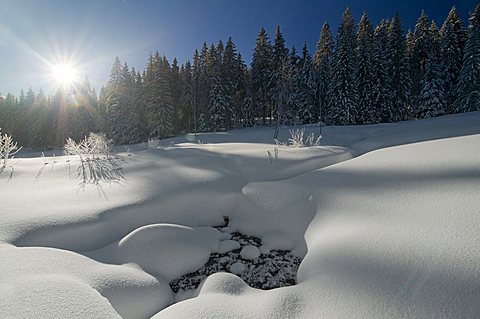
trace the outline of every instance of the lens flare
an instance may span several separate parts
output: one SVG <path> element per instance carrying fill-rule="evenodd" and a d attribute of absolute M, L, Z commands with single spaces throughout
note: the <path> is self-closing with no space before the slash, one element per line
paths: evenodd
<path fill-rule="evenodd" d="M 74 66 L 70 64 L 63 63 L 59 63 L 52 66 L 51 71 L 51 77 L 54 82 L 59 86 L 70 86 L 74 84 L 78 79 L 78 72 Z"/>

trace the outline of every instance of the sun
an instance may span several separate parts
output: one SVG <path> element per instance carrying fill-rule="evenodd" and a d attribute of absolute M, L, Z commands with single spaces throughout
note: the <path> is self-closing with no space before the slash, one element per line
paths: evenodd
<path fill-rule="evenodd" d="M 53 81 L 59 86 L 69 86 L 75 83 L 78 79 L 78 72 L 75 66 L 71 64 L 63 63 L 52 65 L 51 70 L 51 76 Z"/>

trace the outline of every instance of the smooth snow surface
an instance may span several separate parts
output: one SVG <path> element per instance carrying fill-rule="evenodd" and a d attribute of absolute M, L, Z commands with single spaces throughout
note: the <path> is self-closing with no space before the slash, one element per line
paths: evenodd
<path fill-rule="evenodd" d="M 79 161 L 74 157 L 16 158 L 10 162 L 15 168 L 11 180 L 7 171 L 0 175 L 0 318 L 253 318 L 479 318 L 480 311 L 480 112 L 393 124 L 353 127 L 328 127 L 323 129 L 322 148 L 279 148 L 278 159 L 269 159 L 267 151 L 273 152 L 273 128 L 257 128 L 199 135 L 193 141 L 199 140 L 204 144 L 195 144 L 183 137 L 164 140 L 158 149 L 149 149 L 144 145 L 135 146 L 131 155 L 119 154 L 125 180 L 119 183 L 79 186 L 80 180 L 73 178 Z M 298 271 L 298 285 L 265 291 L 251 288 L 235 274 L 219 273 L 209 276 L 197 290 L 174 296 L 168 284 L 169 280 L 200 268 L 212 252 L 231 248 L 229 233 L 238 232 L 261 238 L 265 246 L 258 253 L 264 253 L 271 249 L 285 249 L 304 259 Z M 224 225 L 224 215 L 229 218 L 228 228 L 221 232 L 210 227 Z M 289 128 L 283 128 L 279 139 L 287 141 Z M 320 132 L 317 126 L 306 126 L 306 131 Z"/>

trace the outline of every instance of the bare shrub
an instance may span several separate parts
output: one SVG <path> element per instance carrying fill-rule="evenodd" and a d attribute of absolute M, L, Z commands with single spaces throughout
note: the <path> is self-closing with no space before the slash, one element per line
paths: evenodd
<path fill-rule="evenodd" d="M 80 160 L 80 164 L 78 168 L 78 173 L 77 177 L 81 179 L 81 186 L 83 187 L 87 184 L 93 184 L 100 186 L 101 181 L 109 183 L 114 182 L 118 182 L 124 179 L 123 175 L 121 171 L 121 167 L 118 159 L 111 155 L 111 144 L 104 134 L 100 134 L 90 133 L 90 135 L 78 143 L 70 138 L 66 140 L 65 149 L 68 154 L 78 156 Z"/>
<path fill-rule="evenodd" d="M 299 129 L 293 130 L 294 129 L 289 130 L 291 136 L 288 140 L 288 146 L 293 147 L 299 148 L 304 147 L 312 147 L 319 146 L 321 141 L 322 135 L 319 135 L 317 138 L 313 132 L 309 134 L 306 137 L 305 132 L 305 128 L 301 128 L 303 129 Z"/>
<path fill-rule="evenodd" d="M 158 138 L 150 138 L 147 142 L 148 148 L 156 149 L 159 146 L 160 142 Z"/>
<path fill-rule="evenodd" d="M 267 150 L 267 154 L 270 162 L 272 165 L 274 161 L 278 160 L 278 156 L 279 150 L 278 144 L 277 146 L 274 146 L 273 150 Z"/>
<path fill-rule="evenodd" d="M 18 147 L 18 144 L 13 140 L 12 136 L 7 134 L 2 134 L 0 131 L 0 172 L 1 174 L 8 165 L 8 161 L 14 157 L 14 155 L 18 153 L 22 148 L 23 147 Z M 12 174 L 13 172 L 13 166 L 12 168 Z"/>

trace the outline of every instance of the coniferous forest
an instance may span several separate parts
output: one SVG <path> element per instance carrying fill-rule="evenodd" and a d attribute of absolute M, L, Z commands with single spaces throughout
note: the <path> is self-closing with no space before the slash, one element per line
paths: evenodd
<path fill-rule="evenodd" d="M 480 110 L 480 5 L 476 5 L 467 22 L 462 21 L 454 6 L 440 27 L 422 11 L 413 30 L 405 31 L 398 13 L 374 26 L 365 13 L 357 22 L 347 7 L 344 13 L 334 39 L 329 23 L 323 24 L 315 52 L 309 52 L 306 43 L 301 49 L 287 48 L 279 26 L 270 37 L 264 27 L 259 31 L 250 67 L 243 59 L 231 38 L 214 44 L 203 43 L 202 47 L 194 52 L 191 60 L 180 65 L 176 58 L 170 62 L 158 52 L 150 55 L 142 72 L 115 58 L 108 81 L 97 94 L 86 79 L 69 88 L 62 88 L 53 94 L 28 90 L 17 95 L 7 94 L 0 98 L 0 125 L 3 133 L 11 134 L 20 145 L 40 149 L 63 146 L 68 136 L 78 141 L 90 132 L 105 132 L 117 144 L 127 144 L 192 132 L 222 131 L 237 127 L 273 124 L 292 125 L 322 122 L 327 125 L 349 125 L 382 123 L 433 117 L 442 115 Z"/>

